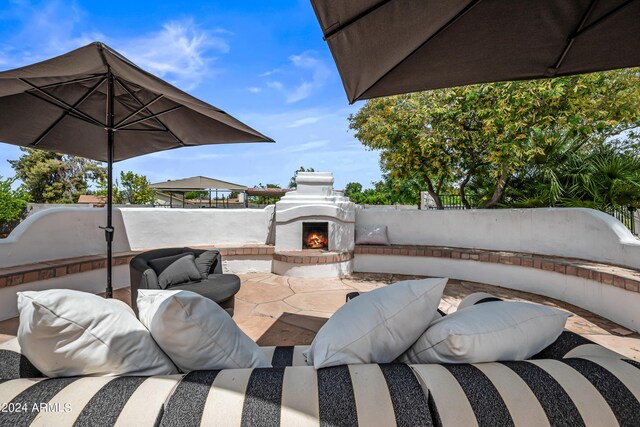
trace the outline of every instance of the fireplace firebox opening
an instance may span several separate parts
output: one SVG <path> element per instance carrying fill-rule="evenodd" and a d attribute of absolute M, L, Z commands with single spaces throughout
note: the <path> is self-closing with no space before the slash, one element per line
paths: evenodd
<path fill-rule="evenodd" d="M 329 245 L 328 226 L 328 222 L 303 222 L 302 225 L 303 229 L 302 236 L 302 249 L 317 249 L 328 250 Z"/>

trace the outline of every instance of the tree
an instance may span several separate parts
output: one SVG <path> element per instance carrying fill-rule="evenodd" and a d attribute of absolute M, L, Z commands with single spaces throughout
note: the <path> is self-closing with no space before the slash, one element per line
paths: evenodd
<path fill-rule="evenodd" d="M 443 208 L 439 195 L 457 186 L 462 202 L 469 207 L 467 191 L 470 187 L 485 208 L 496 207 L 502 198 L 511 178 L 545 152 L 545 148 L 564 140 L 570 140 L 585 146 L 598 146 L 610 137 L 640 126 L 640 76 L 637 69 L 624 70 L 544 80 L 483 84 L 370 100 L 356 114 L 349 117 L 350 127 L 362 144 L 371 149 L 380 150 L 381 168 L 393 178 L 406 182 L 417 182 L 431 194 L 438 208 Z"/>
<path fill-rule="evenodd" d="M 345 188 L 345 195 L 353 202 L 358 204 L 377 205 L 403 204 L 410 205 L 419 203 L 419 193 L 413 183 L 404 182 L 390 178 L 387 174 L 381 181 L 373 182 L 374 188 L 363 189 L 362 184 L 355 182 L 348 183 Z"/>
<path fill-rule="evenodd" d="M 26 217 L 27 209 L 28 196 L 22 188 L 12 189 L 15 178 L 3 179 L 0 175 L 0 238 L 7 236 L 10 232 L 20 221 Z"/>
<path fill-rule="evenodd" d="M 44 151 L 35 149 L 21 148 L 24 153 L 18 160 L 8 160 L 16 173 L 16 177 L 22 181 L 23 189 L 28 193 L 31 200 L 36 203 L 75 203 L 79 195 L 86 193 L 91 183 L 104 179 L 106 175 L 106 169 L 98 162 L 79 157 Z"/>
<path fill-rule="evenodd" d="M 150 183 L 146 176 L 136 174 L 130 171 L 126 172 L 120 172 L 120 183 L 123 189 L 119 192 L 123 202 L 136 205 L 147 204 L 151 203 L 152 199 L 152 191 L 150 187 Z M 206 197 L 208 198 L 208 193 Z"/>
<path fill-rule="evenodd" d="M 120 180 L 116 179 L 113 184 L 112 195 L 113 203 L 120 204 L 131 204 L 138 205 L 151 203 L 152 199 L 152 192 L 149 181 L 146 176 L 136 174 L 131 171 L 120 171 Z M 107 194 L 107 184 L 106 179 L 102 179 L 98 184 L 98 189 L 95 194 L 106 196 Z"/>
<path fill-rule="evenodd" d="M 208 200 L 210 196 L 209 191 L 203 190 L 199 191 L 192 191 L 185 193 L 184 198 L 188 200 L 201 199 L 203 199 Z"/>
<path fill-rule="evenodd" d="M 315 168 L 308 168 L 304 169 L 306 168 L 302 166 L 297 170 L 295 171 L 293 176 L 290 180 L 288 188 L 294 189 L 297 188 L 296 177 L 299 171 L 300 172 L 315 172 Z"/>
<path fill-rule="evenodd" d="M 539 207 L 543 206 L 588 207 L 609 212 L 624 207 L 640 208 L 640 157 L 637 152 L 627 151 L 628 144 L 614 140 L 606 142 L 600 146 L 586 148 L 574 143 L 555 146 L 545 151 L 545 155 L 522 173 L 514 177 L 507 199 L 507 205 L 517 207 Z"/>
<path fill-rule="evenodd" d="M 279 199 L 279 197 L 261 196 L 251 196 L 251 202 L 255 204 L 261 205 L 265 205 L 273 203 Z M 259 183 L 253 188 L 260 188 L 264 189 L 269 188 L 273 188 L 280 189 L 280 186 L 278 184 L 268 183 L 266 185 Z"/>

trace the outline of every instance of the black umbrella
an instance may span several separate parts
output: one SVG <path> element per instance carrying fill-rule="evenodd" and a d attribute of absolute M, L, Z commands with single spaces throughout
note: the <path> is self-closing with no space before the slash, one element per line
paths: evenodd
<path fill-rule="evenodd" d="M 599 71 L 640 65 L 640 0 L 352 0 L 311 0 L 324 35 L 335 60 L 350 103 L 358 100 L 403 93 L 486 82 L 543 78 Z"/>
<path fill-rule="evenodd" d="M 107 224 L 104 228 L 107 245 L 107 280 L 106 297 L 112 297 L 111 271 L 113 230 L 112 219 L 112 168 L 113 162 L 153 152 L 188 146 L 228 143 L 273 141 L 222 111 L 191 96 L 145 71 L 102 43 L 93 43 L 63 55 L 32 65 L 0 73 L 0 141 L 16 145 L 76 155 L 108 163 Z"/>

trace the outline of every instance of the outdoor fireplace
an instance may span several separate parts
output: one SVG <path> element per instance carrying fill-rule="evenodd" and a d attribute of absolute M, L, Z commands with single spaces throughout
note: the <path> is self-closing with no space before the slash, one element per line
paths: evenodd
<path fill-rule="evenodd" d="M 329 245 L 328 222 L 302 222 L 302 249 L 317 249 L 328 250 Z"/>
<path fill-rule="evenodd" d="M 278 274 L 296 277 L 339 277 L 350 273 L 353 269 L 353 253 L 355 245 L 355 205 L 343 194 L 333 189 L 333 174 L 326 172 L 299 172 L 296 177 L 297 189 L 289 192 L 276 203 L 275 214 L 275 251 L 272 271 Z"/>

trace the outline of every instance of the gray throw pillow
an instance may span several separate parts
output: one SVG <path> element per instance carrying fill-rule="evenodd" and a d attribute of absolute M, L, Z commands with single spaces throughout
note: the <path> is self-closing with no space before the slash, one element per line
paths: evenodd
<path fill-rule="evenodd" d="M 153 268 L 157 275 L 160 275 L 166 268 L 172 264 L 177 260 L 188 255 L 196 256 L 193 252 L 185 252 L 174 255 L 158 258 L 148 261 L 148 264 Z"/>
<path fill-rule="evenodd" d="M 180 284 L 196 281 L 200 281 L 202 277 L 195 263 L 193 254 L 191 254 L 180 258 L 167 267 L 158 277 L 160 288 L 165 289 Z"/>
<path fill-rule="evenodd" d="M 387 225 L 370 225 L 368 226 L 364 226 L 356 227 L 355 232 L 355 243 L 358 245 L 390 245 L 387 233 Z"/>
<path fill-rule="evenodd" d="M 216 262 L 219 251 L 215 250 L 208 250 L 199 255 L 195 260 L 195 263 L 202 276 L 202 279 L 207 279 L 212 266 Z"/>

